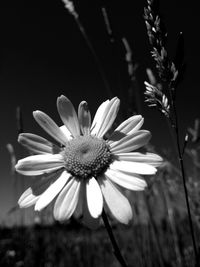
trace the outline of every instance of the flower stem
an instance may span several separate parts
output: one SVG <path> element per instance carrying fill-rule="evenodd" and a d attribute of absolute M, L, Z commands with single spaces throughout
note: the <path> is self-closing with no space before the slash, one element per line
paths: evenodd
<path fill-rule="evenodd" d="M 129 267 L 128 266 L 125 261 L 121 253 L 115 238 L 111 227 L 108 219 L 106 214 L 104 210 L 103 210 L 102 214 L 102 218 L 106 229 L 108 233 L 110 240 L 112 244 L 113 250 L 113 252 L 115 256 L 121 265 L 121 266 L 125 267 Z"/>

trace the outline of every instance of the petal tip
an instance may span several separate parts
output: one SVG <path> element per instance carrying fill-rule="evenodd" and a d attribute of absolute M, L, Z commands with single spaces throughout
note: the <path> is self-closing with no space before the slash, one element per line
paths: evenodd
<path fill-rule="evenodd" d="M 63 95 L 61 95 L 57 98 L 57 102 L 59 102 L 63 101 L 64 102 L 65 101 L 66 102 L 70 101 L 66 96 L 62 94 Z"/>
<path fill-rule="evenodd" d="M 22 143 L 20 142 L 24 139 L 23 138 L 22 134 L 19 134 L 18 137 L 17 141 L 19 142 L 17 143 Z"/>
<path fill-rule="evenodd" d="M 34 119 L 37 120 L 37 117 L 41 115 L 43 112 L 39 110 L 36 110 L 32 112 Z"/>
<path fill-rule="evenodd" d="M 41 113 L 41 111 L 39 110 L 35 110 L 34 112 L 33 110 L 33 115 L 35 115 Z"/>
<path fill-rule="evenodd" d="M 44 207 L 40 204 L 42 203 L 36 202 L 35 206 L 34 207 L 34 211 L 40 212 Z"/>

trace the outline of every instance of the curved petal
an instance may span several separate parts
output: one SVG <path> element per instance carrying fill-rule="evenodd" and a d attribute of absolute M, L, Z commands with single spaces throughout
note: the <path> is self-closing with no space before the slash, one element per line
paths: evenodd
<path fill-rule="evenodd" d="M 66 137 L 55 122 L 51 119 L 48 115 L 41 111 L 35 111 L 34 110 L 33 115 L 38 124 L 51 136 L 57 141 L 62 144 L 65 145 L 67 141 L 68 141 Z"/>
<path fill-rule="evenodd" d="M 139 175 L 135 174 L 125 173 L 115 170 L 107 169 L 105 176 L 115 183 L 127 189 L 135 191 L 139 191 L 144 190 L 147 185 L 145 181 L 146 180 L 141 179 L 141 178 Z"/>
<path fill-rule="evenodd" d="M 75 218 L 80 218 L 83 214 L 83 209 L 84 195 L 85 187 L 83 182 L 81 182 L 80 187 L 79 195 L 79 199 L 75 210 L 73 214 L 74 217 L 75 215 Z"/>
<path fill-rule="evenodd" d="M 99 130 L 97 134 L 98 137 L 103 137 L 109 129 L 110 129 L 114 122 L 118 113 L 119 108 L 120 104 L 120 100 L 116 97 L 110 101 L 110 102 L 106 111 L 105 110 L 105 115 L 102 117 L 100 122 L 101 124 Z"/>
<path fill-rule="evenodd" d="M 53 183 L 49 186 L 47 190 L 41 195 L 35 206 L 35 210 L 38 211 L 40 211 L 48 205 L 58 194 L 62 189 L 67 182 L 71 175 L 65 171 L 63 171 L 63 172 L 59 178 Z"/>
<path fill-rule="evenodd" d="M 88 135 L 90 133 L 91 121 L 91 115 L 89 110 L 88 105 L 86 101 L 82 101 L 79 105 L 78 112 L 78 116 L 81 129 L 82 133 Z"/>
<path fill-rule="evenodd" d="M 104 105 L 99 112 L 98 117 L 98 121 L 96 121 L 96 124 L 92 130 L 91 129 L 91 134 L 99 137 L 103 137 L 105 133 L 109 130 L 113 123 L 117 115 L 120 103 L 120 101 L 117 97 L 113 97 L 108 103 L 107 101 L 105 105 L 103 102 Z M 101 115 L 100 113 L 101 110 Z"/>
<path fill-rule="evenodd" d="M 107 100 L 101 104 L 97 110 L 92 123 L 91 130 L 91 134 L 93 131 L 93 134 L 95 134 L 97 129 L 98 129 L 98 126 L 100 118 L 101 118 L 105 111 L 110 101 L 108 100 Z M 96 129 L 96 130 L 94 129 L 95 127 Z"/>
<path fill-rule="evenodd" d="M 157 169 L 155 167 L 148 164 L 139 162 L 121 161 L 116 160 L 112 162 L 109 167 L 110 169 L 115 170 L 121 171 L 127 173 L 146 175 L 152 175 L 156 173 L 157 171 Z"/>
<path fill-rule="evenodd" d="M 92 177 L 92 178 L 87 181 L 86 184 L 86 194 L 88 209 L 90 213 L 93 218 L 97 218 L 101 215 L 103 207 L 103 199 L 101 191 L 98 183 L 95 178 Z"/>
<path fill-rule="evenodd" d="M 113 142 L 111 141 L 108 142 L 108 145 L 109 143 L 111 149 L 110 149 L 112 153 L 120 153 L 129 152 L 137 149 L 147 144 L 149 141 L 151 137 L 151 135 L 149 131 L 144 130 L 140 130 L 123 138 L 118 141 Z"/>
<path fill-rule="evenodd" d="M 121 161 L 139 162 L 140 162 L 152 165 L 152 166 L 156 167 L 160 166 L 163 162 L 163 158 L 158 155 L 154 153 L 144 153 L 137 152 L 134 152 L 130 153 L 117 153 L 114 155 L 118 157 L 116 158 Z"/>
<path fill-rule="evenodd" d="M 116 141 L 120 140 L 119 139 L 119 136 L 121 136 L 123 137 L 127 135 L 132 134 L 140 129 L 144 122 L 144 120 L 142 116 L 140 115 L 134 115 L 123 122 L 116 128 L 109 138 L 109 140 Z"/>
<path fill-rule="evenodd" d="M 132 209 L 130 204 L 128 200 L 117 188 L 110 180 L 106 179 L 100 179 L 99 181 L 103 196 L 108 207 L 112 215 L 120 222 L 126 224 L 128 224 L 132 218 Z"/>
<path fill-rule="evenodd" d="M 18 172 L 25 175 L 31 175 L 29 176 L 36 175 L 40 175 L 46 173 L 52 172 L 61 168 L 64 166 L 64 162 L 63 158 L 61 154 L 44 154 L 40 155 L 35 155 L 27 157 L 23 159 L 19 160 L 15 167 L 17 172 Z"/>
<path fill-rule="evenodd" d="M 41 196 L 35 196 L 33 193 L 31 188 L 29 187 L 21 196 L 18 201 L 18 203 L 21 209 L 22 208 L 26 208 L 31 206 L 35 204 L 39 198 Z"/>
<path fill-rule="evenodd" d="M 74 178 L 72 178 L 63 189 L 57 198 L 57 199 L 54 206 L 54 215 L 55 219 L 60 221 L 69 219 L 75 210 L 79 199 L 79 195 L 80 187 L 81 182 L 77 180 Z"/>
<path fill-rule="evenodd" d="M 63 132 L 66 137 L 68 141 L 72 139 L 73 137 L 71 133 L 67 128 L 65 125 L 61 125 L 63 126 L 60 126 L 60 130 Z"/>
<path fill-rule="evenodd" d="M 68 129 L 74 137 L 80 135 L 80 130 L 78 118 L 75 110 L 73 105 L 69 99 L 63 95 L 61 95 L 57 100 L 57 108 L 60 116 L 63 122 Z"/>
<path fill-rule="evenodd" d="M 131 131 L 135 131 L 139 130 L 142 126 L 144 122 L 144 118 L 140 115 L 134 115 L 132 116 L 120 124 L 116 129 L 116 131 L 119 131 L 124 133 L 127 134 Z"/>
<path fill-rule="evenodd" d="M 28 133 L 21 133 L 18 138 L 18 142 L 21 144 L 31 152 L 35 153 L 36 154 L 52 154 L 56 149 L 58 152 L 59 148 L 60 147 L 57 147 L 47 140 L 46 139 L 34 134 Z"/>

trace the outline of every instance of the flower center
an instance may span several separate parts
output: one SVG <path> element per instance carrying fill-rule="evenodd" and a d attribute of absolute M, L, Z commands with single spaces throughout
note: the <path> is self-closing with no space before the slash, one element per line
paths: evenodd
<path fill-rule="evenodd" d="M 63 156 L 64 156 L 66 170 L 72 174 L 72 175 L 81 179 L 82 178 L 96 177 L 106 170 L 111 162 L 111 153 L 108 144 L 103 140 L 95 137 L 89 136 L 80 136 L 75 138 L 68 142 L 64 150 Z"/>

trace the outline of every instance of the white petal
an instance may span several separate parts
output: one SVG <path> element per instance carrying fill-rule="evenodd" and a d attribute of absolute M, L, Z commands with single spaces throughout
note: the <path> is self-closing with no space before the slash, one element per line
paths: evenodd
<path fill-rule="evenodd" d="M 65 145 L 68 140 L 67 139 L 56 123 L 51 119 L 48 115 L 41 111 L 35 111 L 34 110 L 33 115 L 38 124 L 50 135 L 56 140 L 60 143 L 64 145 Z"/>
<path fill-rule="evenodd" d="M 73 137 L 71 133 L 67 128 L 65 125 L 61 125 L 63 126 L 60 126 L 60 130 L 63 132 L 67 139 L 67 140 L 71 140 Z"/>
<path fill-rule="evenodd" d="M 124 137 L 129 134 L 132 134 L 140 129 L 144 122 L 144 120 L 142 116 L 140 115 L 134 115 L 123 122 L 115 129 L 113 133 L 109 138 L 109 140 L 116 141 L 120 140 L 119 139 L 119 137 Z"/>
<path fill-rule="evenodd" d="M 139 191 L 144 190 L 147 185 L 145 181 L 146 180 L 141 179 L 141 177 L 140 176 L 135 174 L 125 173 L 115 170 L 107 169 L 105 176 L 115 183 L 125 188 L 130 190 Z"/>
<path fill-rule="evenodd" d="M 109 129 L 110 129 L 114 122 L 117 115 L 119 109 L 120 101 L 117 97 L 115 97 L 110 101 L 108 106 L 105 112 L 104 117 L 103 115 L 100 121 L 101 123 L 100 125 L 98 133 L 97 131 L 97 136 L 99 137 L 103 137 Z"/>
<path fill-rule="evenodd" d="M 72 178 L 63 189 L 57 198 L 54 208 L 54 216 L 56 220 L 60 220 L 60 221 L 69 219 L 75 210 L 79 199 L 79 194 L 81 182 L 77 180 L 74 178 Z"/>
<path fill-rule="evenodd" d="M 85 187 L 83 182 L 81 182 L 80 186 L 79 197 L 77 205 L 75 211 L 74 210 L 73 216 L 75 216 L 77 218 L 81 217 L 83 214 L 83 207 L 84 195 Z"/>
<path fill-rule="evenodd" d="M 19 206 L 21 207 L 19 208 L 26 208 L 31 206 L 35 204 L 39 198 L 41 196 L 38 196 L 34 195 L 31 188 L 29 187 L 21 196 L 18 201 Z"/>
<path fill-rule="evenodd" d="M 64 162 L 63 158 L 61 154 L 42 154 L 40 155 L 35 155 L 27 157 L 18 161 L 17 165 L 15 167 L 17 172 L 18 172 L 25 175 L 40 175 L 46 173 L 52 172 L 61 168 L 64 166 Z"/>
<path fill-rule="evenodd" d="M 56 148 L 57 147 L 50 142 L 46 140 L 46 139 L 34 134 L 28 133 L 21 133 L 18 138 L 18 142 L 21 144 L 31 152 L 35 153 L 36 154 L 48 154 L 46 153 L 52 154 Z M 58 150 L 59 150 L 58 146 L 57 149 Z"/>
<path fill-rule="evenodd" d="M 130 223 L 129 222 L 132 218 L 132 209 L 128 200 L 117 188 L 112 182 L 107 179 L 100 179 L 100 185 L 103 195 L 103 196 L 108 207 L 113 216 L 120 222 L 126 224 Z"/>
<path fill-rule="evenodd" d="M 91 115 L 89 110 L 88 105 L 86 101 L 82 101 L 79 105 L 78 112 L 78 116 L 81 129 L 81 130 L 83 134 L 87 134 L 87 136 L 90 132 L 91 122 Z"/>
<path fill-rule="evenodd" d="M 151 135 L 149 131 L 144 130 L 140 130 L 132 134 L 125 136 L 127 137 L 122 138 L 118 141 L 112 142 L 113 141 L 108 142 L 110 146 L 112 154 L 113 153 L 120 153 L 129 152 L 137 149 L 147 144 L 149 141 L 151 137 Z"/>
<path fill-rule="evenodd" d="M 116 160 L 110 164 L 109 168 L 113 170 L 117 170 L 128 173 L 146 175 L 152 175 L 156 173 L 157 171 L 157 169 L 155 167 L 145 163 L 138 162 L 120 161 Z"/>
<path fill-rule="evenodd" d="M 86 183 L 84 180 L 82 184 L 83 186 L 83 193 L 82 197 L 83 203 L 82 209 L 83 207 L 83 221 L 84 225 L 85 225 L 89 228 L 94 230 L 98 228 L 100 223 L 100 220 L 101 216 L 100 216 L 97 218 L 92 217 L 88 208 L 86 193 Z"/>
<path fill-rule="evenodd" d="M 101 104 L 97 110 L 92 123 L 91 129 L 91 133 L 96 134 L 96 133 L 99 128 L 99 122 L 102 116 L 105 112 L 106 109 L 109 104 L 109 102 L 111 101 L 107 100 Z"/>
<path fill-rule="evenodd" d="M 57 108 L 60 116 L 63 122 L 68 129 L 74 137 L 80 135 L 80 129 L 77 115 L 73 105 L 70 100 L 66 97 L 62 95 L 57 99 Z"/>
<path fill-rule="evenodd" d="M 88 209 L 90 213 L 93 218 L 97 218 L 101 215 L 103 207 L 103 199 L 101 191 L 98 183 L 95 178 L 92 178 L 88 180 L 86 184 L 86 194 Z"/>
<path fill-rule="evenodd" d="M 35 210 L 38 211 L 40 211 L 48 205 L 57 195 L 62 189 L 67 182 L 70 177 L 70 174 L 65 171 L 63 171 L 63 172 L 59 178 L 53 183 L 49 186 L 47 190 L 41 195 L 35 206 Z"/>
<path fill-rule="evenodd" d="M 151 165 L 155 167 L 157 167 L 161 165 L 163 161 L 162 157 L 159 156 L 159 155 L 152 153 L 145 153 L 145 154 L 137 152 L 133 152 L 131 153 L 117 153 L 114 155 L 118 157 L 116 158 L 119 160 L 125 161 L 138 162 L 146 163 Z"/>

